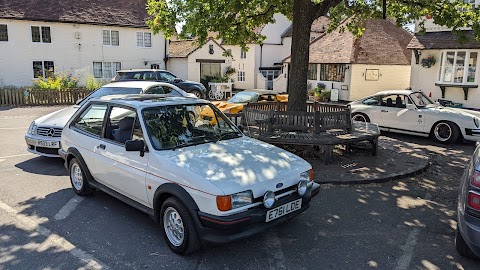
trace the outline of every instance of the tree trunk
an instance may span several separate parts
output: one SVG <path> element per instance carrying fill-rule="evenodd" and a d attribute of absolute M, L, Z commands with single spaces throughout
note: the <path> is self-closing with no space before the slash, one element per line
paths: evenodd
<path fill-rule="evenodd" d="M 310 30 L 314 19 L 314 10 L 311 0 L 295 0 L 293 10 L 293 21 L 291 53 L 291 65 L 289 74 L 288 93 L 290 98 L 288 100 L 288 111 L 306 111 L 307 91 L 307 79 L 309 56 Z"/>

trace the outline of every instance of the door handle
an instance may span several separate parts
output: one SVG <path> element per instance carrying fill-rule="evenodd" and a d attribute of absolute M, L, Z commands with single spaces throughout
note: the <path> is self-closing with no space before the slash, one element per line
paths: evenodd
<path fill-rule="evenodd" d="M 386 110 L 381 110 L 381 112 L 389 112 Z"/>
<path fill-rule="evenodd" d="M 106 147 L 106 145 L 102 144 L 98 145 L 100 146 L 96 146 L 101 149 L 105 149 Z"/>

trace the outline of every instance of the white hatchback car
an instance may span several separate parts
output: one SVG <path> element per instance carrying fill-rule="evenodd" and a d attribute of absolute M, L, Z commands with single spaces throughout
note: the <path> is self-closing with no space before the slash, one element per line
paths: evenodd
<path fill-rule="evenodd" d="M 65 160 L 65 165 L 69 170 L 73 190 L 80 195 L 88 195 L 95 189 L 99 189 L 147 213 L 160 222 L 165 240 L 174 252 L 184 254 L 197 250 L 202 242 L 222 243 L 247 237 L 299 214 L 308 208 L 312 197 L 319 193 L 319 185 L 313 182 L 313 173 L 311 165 L 299 157 L 278 147 L 245 136 L 219 110 L 208 101 L 154 95 L 116 96 L 90 100 L 72 117 L 63 130 L 60 153 Z M 201 112 L 206 109 L 213 110 L 216 122 L 202 118 Z"/>
<path fill-rule="evenodd" d="M 130 94 L 166 94 L 174 96 L 179 96 L 196 98 L 196 96 L 186 92 L 175 86 L 168 83 L 163 83 L 143 81 L 119 82 L 105 85 L 93 92 L 83 100 L 79 100 L 76 105 L 59 110 L 39 118 L 32 122 L 25 136 L 25 140 L 27 144 L 27 150 L 32 153 L 48 157 L 59 157 L 58 151 L 60 148 L 60 139 L 63 128 L 67 122 L 76 111 L 91 98 L 97 98 L 107 95 Z"/>

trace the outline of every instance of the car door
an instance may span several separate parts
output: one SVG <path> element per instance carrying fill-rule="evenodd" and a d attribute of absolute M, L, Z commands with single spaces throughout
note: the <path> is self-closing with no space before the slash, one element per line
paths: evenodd
<path fill-rule="evenodd" d="M 110 109 L 106 119 L 103 139 L 97 147 L 96 152 L 98 153 L 96 161 L 96 166 L 98 173 L 98 181 L 112 189 L 144 205 L 149 205 L 147 197 L 145 182 L 147 162 L 148 162 L 148 152 L 142 157 L 139 152 L 127 152 L 125 149 L 125 141 L 133 139 L 138 139 L 143 140 L 143 135 L 135 109 L 113 105 Z"/>
<path fill-rule="evenodd" d="M 382 96 L 373 96 L 369 98 L 364 99 L 362 103 L 364 106 L 360 112 L 362 112 L 366 114 L 370 120 L 371 123 L 373 123 L 377 124 L 381 126 L 382 124 L 382 120 L 380 110 L 381 112 L 381 102 Z"/>
<path fill-rule="evenodd" d="M 108 106 L 106 104 L 92 103 L 73 121 L 70 127 L 75 132 L 74 141 L 70 142 L 73 145 L 77 146 L 76 148 L 80 153 L 93 177 L 97 180 L 98 174 L 96 168 L 96 148 L 101 142 L 101 138 L 105 116 L 107 111 Z"/>
<path fill-rule="evenodd" d="M 391 131 L 403 133 L 423 133 L 424 127 L 425 122 L 423 118 L 423 114 L 422 110 L 416 109 L 408 109 L 406 104 L 413 104 L 407 95 L 396 95 L 392 95 L 384 96 L 382 100 L 381 113 L 382 122 L 383 122 L 382 126 L 390 129 Z"/>

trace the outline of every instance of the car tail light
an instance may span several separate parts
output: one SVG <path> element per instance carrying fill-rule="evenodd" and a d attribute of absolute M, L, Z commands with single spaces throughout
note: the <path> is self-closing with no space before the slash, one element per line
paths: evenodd
<path fill-rule="evenodd" d="M 309 172 L 310 177 L 310 181 L 314 181 L 314 173 L 313 169 L 310 169 L 310 174 Z"/>
<path fill-rule="evenodd" d="M 217 196 L 216 198 L 217 208 L 221 211 L 227 211 L 232 209 L 232 200 L 230 195 L 226 196 Z"/>
<path fill-rule="evenodd" d="M 475 187 L 480 188 L 480 172 L 475 170 L 471 176 L 470 177 L 470 181 L 471 185 Z"/>
<path fill-rule="evenodd" d="M 467 203 L 469 207 L 475 210 L 479 210 L 480 212 L 480 195 L 476 193 L 470 191 L 468 195 L 468 201 Z"/>

